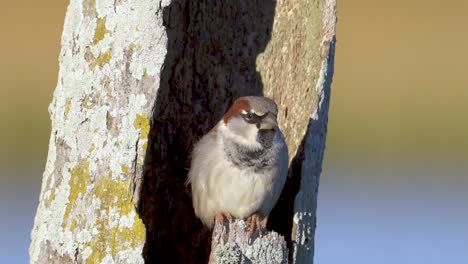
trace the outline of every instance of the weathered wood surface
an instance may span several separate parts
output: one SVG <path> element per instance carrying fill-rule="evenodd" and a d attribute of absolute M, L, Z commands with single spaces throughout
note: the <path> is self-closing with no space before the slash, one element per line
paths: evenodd
<path fill-rule="evenodd" d="M 211 264 L 217 264 L 237 263 L 241 264 L 254 263 L 259 263 L 284 264 L 288 263 L 288 249 L 284 238 L 276 232 L 261 233 L 256 231 L 249 234 L 249 228 L 247 223 L 241 220 L 231 221 L 224 219 L 224 222 L 216 221 L 213 231 L 211 252 L 209 262 Z"/>

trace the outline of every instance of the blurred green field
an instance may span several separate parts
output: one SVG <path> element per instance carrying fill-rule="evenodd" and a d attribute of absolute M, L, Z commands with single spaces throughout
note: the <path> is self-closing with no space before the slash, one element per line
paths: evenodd
<path fill-rule="evenodd" d="M 468 51 L 467 11 L 468 2 L 462 0 L 442 1 L 382 1 L 358 0 L 339 2 L 337 46 L 327 147 L 327 158 L 344 160 L 355 159 L 407 159 L 428 156 L 450 160 L 465 160 L 468 156 Z M 0 88 L 0 118 L 2 122 L 0 133 L 0 143 L 3 149 L 1 159 L 11 164 L 20 163 L 26 159 L 32 163 L 45 164 L 50 125 L 47 109 L 57 81 L 60 38 L 67 1 L 6 1 L 0 11 L 0 32 L 3 37 L 0 50 Z"/>

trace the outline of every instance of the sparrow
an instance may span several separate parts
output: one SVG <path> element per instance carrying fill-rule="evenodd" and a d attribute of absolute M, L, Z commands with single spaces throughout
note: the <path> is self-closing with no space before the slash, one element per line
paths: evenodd
<path fill-rule="evenodd" d="M 212 228 L 216 220 L 227 218 L 232 222 L 232 218 L 247 220 L 252 230 L 256 228 L 265 228 L 267 218 L 277 201 L 281 193 L 287 177 L 288 165 L 288 152 L 286 142 L 277 122 L 278 108 L 275 102 L 269 98 L 258 96 L 247 96 L 238 98 L 215 126 L 194 145 L 187 183 L 191 185 L 193 205 L 196 216 L 208 227 Z"/>

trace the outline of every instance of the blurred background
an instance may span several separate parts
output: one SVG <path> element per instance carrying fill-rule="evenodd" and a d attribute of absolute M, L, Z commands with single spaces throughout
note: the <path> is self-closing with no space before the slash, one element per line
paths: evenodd
<path fill-rule="evenodd" d="M 460 0 L 437 1 L 433 0 L 382 0 L 339 1 L 337 43 L 327 146 L 320 186 L 316 238 L 316 264 L 360 263 L 409 263 L 468 263 L 468 15 L 468 1 Z M 17 0 L 4 2 L 0 11 L 0 121 L 0 263 L 27 263 L 31 229 L 39 196 L 42 173 L 45 166 L 50 128 L 50 122 L 47 111 L 57 80 L 61 30 L 68 1 L 61 0 L 35 1 Z"/>

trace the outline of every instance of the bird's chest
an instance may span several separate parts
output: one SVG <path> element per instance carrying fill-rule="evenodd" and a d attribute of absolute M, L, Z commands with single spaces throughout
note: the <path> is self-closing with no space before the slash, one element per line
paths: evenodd
<path fill-rule="evenodd" d="M 238 217 L 244 218 L 260 210 L 265 200 L 267 200 L 269 194 L 271 194 L 273 186 L 273 179 L 271 171 L 264 170 L 262 173 L 257 173 L 252 169 L 240 169 L 234 166 L 228 166 L 218 169 L 217 177 L 212 177 L 217 181 L 212 183 L 216 188 L 218 205 L 221 211 L 226 211 Z"/>
<path fill-rule="evenodd" d="M 274 180 L 275 165 L 275 158 L 265 150 L 257 151 L 247 151 L 237 146 L 228 146 L 224 152 L 226 156 L 225 162 L 218 164 L 220 166 L 215 169 L 216 177 L 210 177 L 217 182 L 212 182 L 212 187 L 217 186 L 217 194 L 220 210 L 227 211 L 238 217 L 245 217 L 261 210 L 264 204 L 268 199 L 272 192 Z"/>

